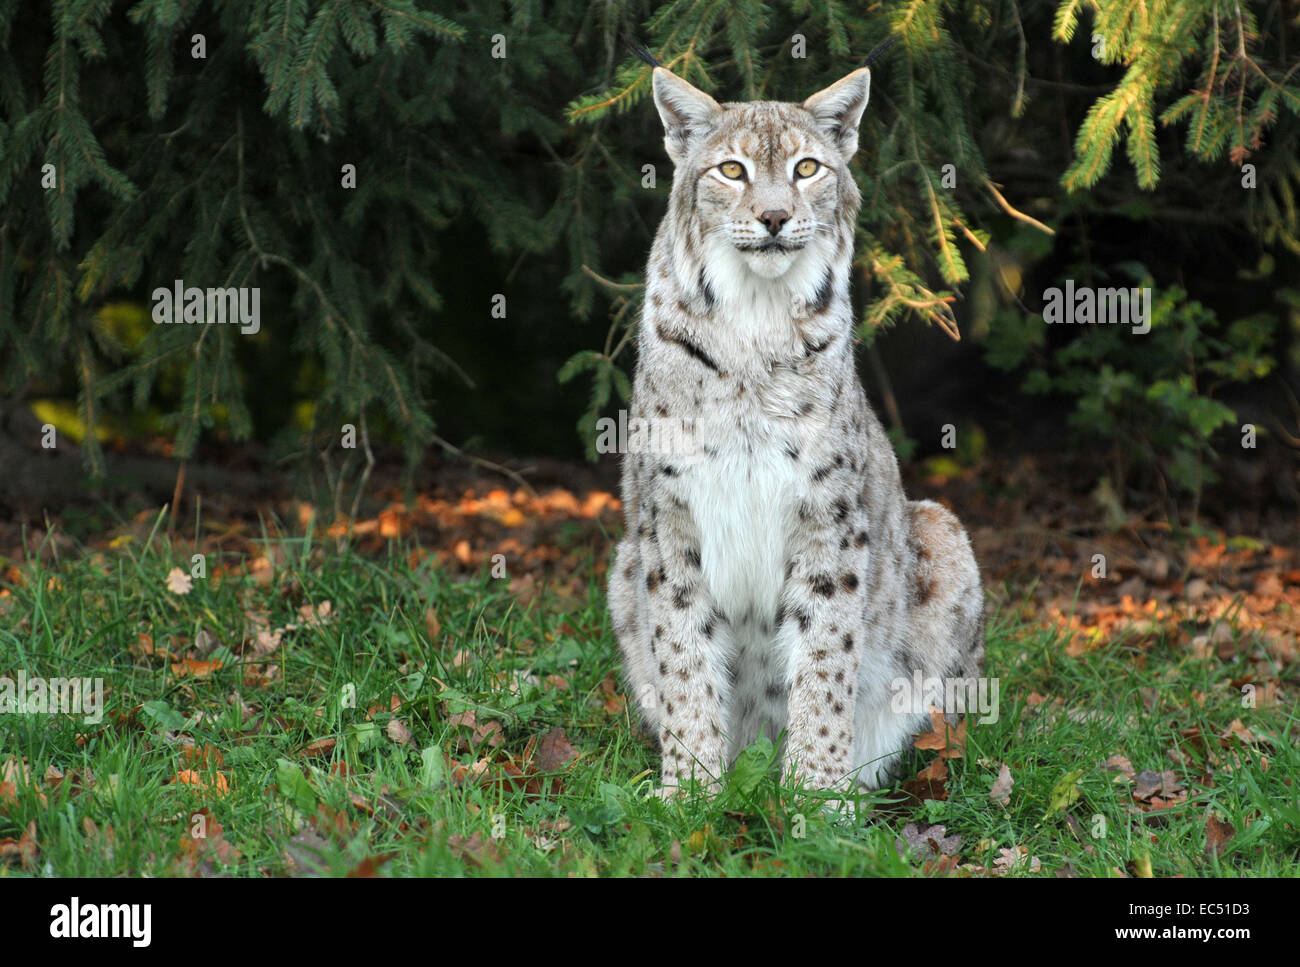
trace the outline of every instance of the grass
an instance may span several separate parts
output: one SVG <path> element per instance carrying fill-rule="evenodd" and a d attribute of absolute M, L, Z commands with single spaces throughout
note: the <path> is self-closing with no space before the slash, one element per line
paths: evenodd
<path fill-rule="evenodd" d="M 1174 642 L 1112 643 L 1072 659 L 1055 632 L 1025 621 L 1012 601 L 988 625 L 988 674 L 999 678 L 1001 707 L 996 723 L 969 722 L 964 756 L 950 760 L 945 800 L 910 801 L 897 787 L 862 796 L 857 822 L 823 811 L 817 793 L 781 788 L 770 743 L 747 749 L 716 799 L 664 803 L 652 796 L 657 760 L 616 690 L 618 660 L 599 581 L 593 574 L 585 601 L 541 597 L 525 609 L 489 574 L 461 583 L 395 543 L 380 557 L 338 552 L 308 538 L 266 541 L 271 568 L 253 572 L 213 558 L 187 595 L 167 589 L 168 572 L 190 566 L 190 551 L 155 533 L 109 551 L 29 560 L 10 568 L 0 606 L 0 676 L 101 677 L 108 713 L 98 726 L 71 715 L 0 714 L 0 834 L 0 875 L 282 875 L 318 870 L 327 874 L 699 876 L 950 875 L 955 861 L 898 850 L 905 826 L 938 823 L 961 838 L 959 872 L 981 873 L 1021 846 L 1026 859 L 1005 875 L 1297 876 L 1300 872 L 1294 708 L 1244 708 L 1234 680 L 1247 674 L 1245 660 L 1194 659 Z M 1128 781 L 1100 764 L 1120 753 L 1138 770 L 1173 770 L 1188 796 L 1165 809 L 1141 811 Z M 993 803 L 989 794 L 1002 762 L 1015 778 L 1008 806 Z M 290 626 L 267 657 L 243 645 L 253 634 Z M 1210 812 L 1236 832 L 1221 850 L 1206 850 Z M 1219 739 L 1237 719 L 1266 745 Z M 907 777 L 934 755 L 913 753 Z M 473 711 L 480 741 L 464 723 Z"/>

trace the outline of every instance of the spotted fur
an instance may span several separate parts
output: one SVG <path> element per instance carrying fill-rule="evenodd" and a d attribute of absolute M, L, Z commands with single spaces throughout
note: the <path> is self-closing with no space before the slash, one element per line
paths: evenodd
<path fill-rule="evenodd" d="M 626 531 L 609 572 L 609 599 L 629 687 L 660 747 L 662 790 L 672 795 L 691 774 L 711 785 L 739 750 L 758 736 L 786 734 L 785 773 L 818 788 L 880 784 L 925 717 L 891 711 L 889 684 L 920 669 L 926 677 L 979 675 L 983 657 L 982 591 L 974 555 L 958 519 L 938 504 L 906 500 L 893 451 L 855 376 L 849 278 L 860 195 L 849 170 L 869 92 L 869 71 L 861 68 L 801 104 L 772 102 L 721 104 L 661 67 L 656 69 L 653 89 L 675 171 L 670 203 L 650 253 L 630 418 L 673 420 L 692 431 L 679 452 L 636 452 L 624 457 L 622 485 Z"/>

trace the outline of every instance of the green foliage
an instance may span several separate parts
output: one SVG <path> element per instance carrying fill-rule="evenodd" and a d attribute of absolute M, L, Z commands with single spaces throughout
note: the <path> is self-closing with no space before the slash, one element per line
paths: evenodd
<path fill-rule="evenodd" d="M 308 449 L 289 413 L 303 413 L 312 445 L 368 418 L 376 438 L 399 440 L 412 460 L 435 438 L 432 406 L 455 400 L 470 374 L 440 346 L 471 347 L 473 284 L 508 293 L 516 331 L 558 333 L 545 373 L 582 346 L 561 377 L 593 381 L 580 429 L 591 447 L 595 419 L 625 388 L 639 272 L 666 195 L 669 174 L 645 65 L 623 53 L 622 36 L 635 35 L 680 75 L 723 98 L 800 99 L 842 76 L 887 35 L 903 40 L 876 65 L 855 173 L 864 195 L 856 256 L 861 339 L 910 317 L 956 333 L 955 307 L 970 279 L 970 260 L 998 241 L 1023 206 L 1060 231 L 1092 201 L 1066 190 L 1125 181 L 1105 176 L 1121 139 L 1145 189 L 1184 163 L 1257 164 L 1258 187 L 1240 204 L 1262 246 L 1300 251 L 1300 131 L 1295 74 L 1285 55 L 1286 26 L 1277 0 L 1140 5 L 1069 2 L 1050 8 L 1007 0 L 896 0 L 868 7 L 839 0 L 613 0 L 607 4 L 430 0 L 131 0 L 57 0 L 47 6 L 0 0 L 0 392 L 11 398 L 76 398 L 81 426 L 102 426 L 129 409 L 159 408 L 181 458 L 214 430 L 237 439 L 283 429 L 300 454 Z M 192 287 L 260 287 L 264 325 L 255 337 L 226 326 L 155 326 L 126 342 L 95 321 L 106 304 L 148 305 L 152 291 L 179 278 Z M 1153 195 L 1139 214 L 1130 196 L 1102 204 L 1157 219 L 1165 202 Z M 1087 21 L 1105 43 L 1099 60 L 1075 35 Z M 1183 152 L 1169 152 L 1160 126 L 1185 125 Z M 604 346 L 572 325 L 602 315 Z M 90 467 L 99 468 L 97 434 L 86 433 Z M 344 165 L 356 165 L 356 188 L 341 187 Z M 1065 124 L 1077 142 L 1043 136 Z M 793 57 L 795 34 L 804 37 L 806 57 Z"/>
<path fill-rule="evenodd" d="M 1122 493 L 1130 467 L 1165 475 L 1172 490 L 1198 495 L 1203 485 L 1218 479 L 1207 463 L 1215 457 L 1211 441 L 1217 431 L 1237 424 L 1236 412 L 1215 397 L 1227 387 L 1264 378 L 1276 364 L 1270 355 L 1273 319 L 1269 314 L 1255 314 L 1223 326 L 1212 311 L 1193 299 L 1179 286 L 1156 288 L 1151 303 L 1150 331 L 1140 335 L 1127 325 L 1082 325 L 1072 339 L 1046 359 L 1034 348 L 1042 344 L 1043 319 L 1029 316 L 994 327 L 986 359 L 997 368 L 1010 371 L 1030 363 L 1022 388 L 1031 393 L 1059 393 L 1074 400 L 1069 425 L 1086 435 L 1109 443 L 1116 491 Z M 1150 286 L 1153 280 L 1140 274 L 1141 267 L 1129 267 L 1140 285 Z"/>
<path fill-rule="evenodd" d="M 1213 161 L 1227 153 L 1232 163 L 1240 166 L 1264 145 L 1285 114 L 1300 118 L 1300 85 L 1293 56 L 1287 57 L 1284 29 L 1263 35 L 1259 23 L 1284 14 L 1277 4 L 1216 0 L 1145 4 L 1070 0 L 1059 5 L 1052 35 L 1060 43 L 1070 43 L 1083 8 L 1093 12 L 1092 52 L 1100 64 L 1124 66 L 1124 74 L 1113 90 L 1095 100 L 1076 136 L 1074 161 L 1061 179 L 1070 190 L 1093 187 L 1110 168 L 1114 149 L 1123 140 L 1138 183 L 1143 189 L 1153 190 L 1161 177 L 1156 125 L 1186 124 L 1185 152 L 1198 160 Z M 1280 164 L 1266 176 L 1260 195 L 1261 219 L 1273 227 L 1274 238 L 1300 253 L 1300 226 L 1294 206 L 1294 193 L 1300 186 L 1300 163 L 1296 159 L 1294 126 L 1283 126 L 1280 132 L 1293 149 L 1276 153 Z M 1199 73 L 1186 91 L 1176 91 L 1195 64 Z M 1157 101 L 1169 93 L 1177 95 L 1161 111 Z"/>
<path fill-rule="evenodd" d="M 904 41 L 873 69 L 872 99 L 862 123 L 861 147 L 854 169 L 865 199 L 858 225 L 857 263 L 864 281 L 858 337 L 868 342 L 881 330 L 909 316 L 958 334 L 952 306 L 970 279 L 967 258 L 991 245 L 993 218 L 1016 213 L 997 190 L 981 145 L 1007 116 L 1052 129 L 1061 122 L 1058 113 L 1034 110 L 1031 60 L 1044 61 L 1038 38 L 1069 45 L 1085 14 L 1093 21 L 1089 48 L 1076 44 L 1069 53 L 1080 74 L 1115 65 L 1126 68 L 1119 78 L 1107 71 L 1107 92 L 1079 116 L 1073 154 L 1054 159 L 1062 191 L 1051 220 L 1059 222 L 1074 204 L 1063 194 L 1097 186 L 1112 168 L 1114 148 L 1123 140 L 1140 188 L 1155 189 L 1161 164 L 1157 126 L 1185 121 L 1194 105 L 1200 118 L 1184 150 L 1195 161 L 1216 162 L 1226 145 L 1235 166 L 1263 148 L 1266 132 L 1291 147 L 1300 147 L 1300 129 L 1278 116 L 1299 113 L 1281 31 L 1261 32 L 1257 24 L 1279 15 L 1277 3 L 1238 4 L 1207 0 L 1176 4 L 1105 4 L 1072 0 L 1058 4 L 1051 22 L 1035 19 L 1042 12 L 1015 2 L 896 2 L 860 10 L 834 0 L 797 0 L 788 4 L 745 3 L 739 10 L 708 0 L 675 0 L 658 8 L 638 34 L 666 67 L 722 99 L 800 99 L 847 72 L 852 60 L 893 32 Z M 624 146 L 605 143 L 613 119 L 635 108 L 650 117 L 650 68 L 629 55 L 614 69 L 608 86 L 570 102 L 568 118 L 591 131 L 588 141 L 631 170 L 637 165 Z M 1294 197 L 1300 186 L 1300 161 L 1284 148 L 1259 175 L 1259 190 L 1246 193 L 1255 229 L 1267 243 L 1296 247 L 1300 229 Z M 1041 342 L 1042 328 L 1022 325 L 1012 312 L 1000 312 L 993 321 L 991 359 L 1005 364 Z M 811 39 L 806 60 L 790 56 L 795 33 Z M 593 403 L 608 400 L 607 377 L 597 368 Z M 590 453 L 596 407 L 579 424 Z M 1203 137 L 1204 112 L 1215 117 L 1217 142 Z M 635 317 L 620 312 L 610 331 L 634 325 Z M 1204 68 L 1195 86 L 1187 87 L 1188 68 L 1199 63 Z M 1040 154 L 1042 137 L 1028 138 L 1024 151 Z M 1159 206 L 1147 205 L 1141 218 L 1159 217 Z M 610 202 L 619 211 L 624 199 L 616 195 Z"/>

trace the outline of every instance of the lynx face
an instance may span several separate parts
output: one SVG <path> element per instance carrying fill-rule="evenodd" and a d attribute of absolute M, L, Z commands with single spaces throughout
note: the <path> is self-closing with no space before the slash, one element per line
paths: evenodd
<path fill-rule="evenodd" d="M 762 278 L 779 279 L 807 255 L 825 263 L 850 242 L 860 197 L 847 165 L 857 148 L 857 124 L 869 94 L 869 71 L 858 71 L 801 104 L 774 102 L 720 103 L 661 68 L 654 75 L 655 98 L 666 128 L 665 144 L 676 165 L 673 190 L 678 209 L 689 213 L 692 223 L 688 228 L 713 260 L 735 264 Z"/>

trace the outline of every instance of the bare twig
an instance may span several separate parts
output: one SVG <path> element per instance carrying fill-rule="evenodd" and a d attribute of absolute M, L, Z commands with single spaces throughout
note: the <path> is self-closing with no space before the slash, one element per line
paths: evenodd
<path fill-rule="evenodd" d="M 1032 226 L 1051 236 L 1056 235 L 1055 230 L 1036 219 L 1014 208 L 997 189 L 991 181 L 986 180 L 985 185 L 994 198 L 1007 214 L 1016 219 Z"/>
<path fill-rule="evenodd" d="M 537 498 L 538 494 L 528 481 L 518 472 L 495 462 L 463 451 L 435 433 L 432 437 L 433 441 L 454 455 L 466 460 L 475 465 L 506 475 L 517 483 L 530 497 Z"/>
<path fill-rule="evenodd" d="M 581 268 L 584 273 L 598 283 L 612 291 L 633 293 L 641 291 L 644 287 L 644 283 L 619 283 L 601 276 L 584 263 Z"/>

